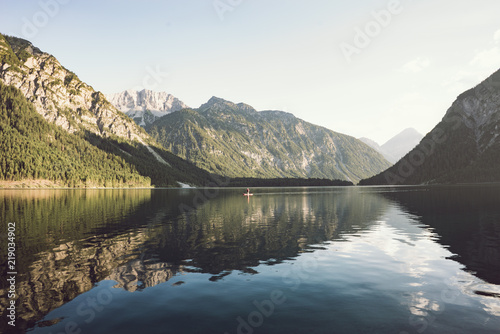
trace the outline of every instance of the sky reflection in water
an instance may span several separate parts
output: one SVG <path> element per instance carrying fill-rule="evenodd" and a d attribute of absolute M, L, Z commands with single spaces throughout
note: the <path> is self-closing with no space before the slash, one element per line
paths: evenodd
<path fill-rule="evenodd" d="M 4 221 L 18 221 L 20 258 L 19 295 L 18 308 L 20 315 L 18 330 L 31 327 L 34 333 L 56 333 L 68 331 L 87 333 L 251 333 L 496 333 L 500 327 L 500 211 L 497 200 L 500 188 L 490 187 L 347 188 L 254 189 L 255 195 L 248 201 L 239 190 L 221 189 L 213 192 L 216 196 L 208 201 L 199 201 L 201 190 L 126 190 L 2 192 Z"/>

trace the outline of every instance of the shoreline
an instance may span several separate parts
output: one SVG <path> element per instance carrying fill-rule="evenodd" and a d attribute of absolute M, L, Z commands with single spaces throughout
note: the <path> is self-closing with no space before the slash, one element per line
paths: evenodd
<path fill-rule="evenodd" d="M 6 187 L 4 182 L 0 180 L 0 191 L 3 190 L 136 190 L 140 189 L 159 190 L 178 189 L 182 190 L 205 189 L 231 189 L 246 188 L 243 186 L 219 186 L 215 187 L 205 186 L 200 186 L 184 187 L 180 186 L 176 187 L 125 187 L 70 187 L 54 184 L 47 185 L 45 182 L 36 182 L 36 185 L 27 186 L 27 182 L 19 181 L 7 181 L 10 183 L 14 182 L 17 183 Z M 416 187 L 443 187 L 466 186 L 499 186 L 500 182 L 496 181 L 494 182 L 490 182 L 442 184 L 430 184 L 408 185 L 366 185 L 338 186 L 333 186 L 329 185 L 323 186 L 254 186 L 251 188 L 335 188 L 348 188 L 353 187 L 358 188 L 393 188 Z"/>
<path fill-rule="evenodd" d="M 16 181 L 12 181 L 0 180 L 0 189 L 10 190 L 15 189 L 27 189 L 25 190 L 34 189 L 154 189 L 154 187 L 98 187 L 69 187 L 62 184 L 58 182 L 42 179 L 38 180 L 26 179 L 27 180 Z"/>

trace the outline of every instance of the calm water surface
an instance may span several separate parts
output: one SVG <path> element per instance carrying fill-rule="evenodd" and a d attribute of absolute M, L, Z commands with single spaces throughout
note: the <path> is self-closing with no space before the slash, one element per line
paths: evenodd
<path fill-rule="evenodd" d="M 253 188 L 254 196 L 248 199 L 242 196 L 242 190 L 228 189 L 130 190 L 0 190 L 1 240 L 0 268 L 3 278 L 7 270 L 6 252 L 7 222 L 16 222 L 17 318 L 15 329 L 6 324 L 7 284 L 4 278 L 0 283 L 0 332 L 8 333 L 288 333 L 500 333 L 500 186 L 476 186 L 371 188 Z"/>

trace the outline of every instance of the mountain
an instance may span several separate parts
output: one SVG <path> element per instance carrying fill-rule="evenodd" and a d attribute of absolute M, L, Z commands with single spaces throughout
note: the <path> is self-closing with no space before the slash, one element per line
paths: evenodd
<path fill-rule="evenodd" d="M 375 176 L 359 182 L 364 185 L 383 184 L 402 184 L 496 182 L 500 181 L 500 107 L 500 69 L 477 86 L 461 94 L 447 111 L 443 119 L 431 132 L 427 134 L 419 144 L 402 159 L 389 169 Z"/>
<path fill-rule="evenodd" d="M 388 161 L 392 163 L 396 163 L 400 159 L 420 142 L 423 137 L 418 131 L 412 128 L 409 128 L 404 130 L 389 140 L 381 146 L 373 140 L 366 138 L 358 138 L 362 141 L 382 154 Z"/>
<path fill-rule="evenodd" d="M 170 94 L 163 92 L 152 92 L 154 91 L 143 89 L 145 90 L 139 91 L 127 90 L 120 93 L 106 95 L 106 97 L 116 108 L 124 113 L 131 118 L 138 124 L 144 127 L 150 125 L 157 119 L 169 113 L 189 107 L 178 99 Z"/>
<path fill-rule="evenodd" d="M 34 106 L 37 112 L 50 122 L 55 124 L 72 133 L 82 129 L 101 136 L 109 136 L 114 135 L 121 138 L 132 140 L 137 139 L 144 140 L 148 138 L 147 134 L 138 127 L 134 127 L 132 122 L 121 113 L 117 112 L 115 108 L 107 101 L 102 93 L 94 91 L 93 88 L 79 80 L 77 75 L 63 67 L 54 56 L 41 51 L 26 40 L 8 36 L 1 36 L 0 41 L 1 64 L 0 71 L 0 79 L 5 85 L 17 87 Z"/>
<path fill-rule="evenodd" d="M 382 153 L 383 151 L 385 156 L 390 157 L 389 162 L 395 163 L 411 150 L 422 140 L 423 136 L 419 132 L 412 128 L 407 128 L 389 140 L 381 146 Z"/>
<path fill-rule="evenodd" d="M 20 90 L 12 86 L 6 86 L 0 80 L 0 141 L 2 148 L 0 155 L 0 179 L 4 180 L 3 185 L 14 184 L 18 181 L 33 179 L 40 180 L 39 184 L 49 185 L 70 186 L 82 185 L 91 187 L 107 185 L 114 186 L 150 186 L 150 180 L 142 176 L 129 164 L 122 159 L 110 159 L 105 152 L 76 136 L 45 120 L 36 112 L 34 107 L 24 96 Z"/>
<path fill-rule="evenodd" d="M 38 180 L 52 185 L 88 187 L 105 186 L 178 186 L 179 182 L 191 184 L 203 184 L 209 177 L 208 173 L 166 151 L 158 144 L 139 126 L 109 103 L 104 96 L 82 81 L 72 72 L 62 66 L 55 57 L 33 46 L 29 41 L 0 34 L 0 49 L 1 117 L 0 121 L 2 150 L 0 154 L 1 179 L 3 186 L 20 182 L 27 186 Z"/>
<path fill-rule="evenodd" d="M 293 178 L 322 178 L 348 180 L 356 182 L 363 178 L 379 173 L 391 165 L 377 152 L 357 139 L 306 122 L 289 113 L 278 111 L 257 111 L 250 106 L 242 103 L 236 104 L 213 96 L 209 101 L 196 110 L 186 109 L 172 113 L 162 117 L 146 128 L 153 138 L 163 145 L 166 149 L 211 172 L 235 178 L 243 177 L 276 178 L 288 177 Z"/>
<path fill-rule="evenodd" d="M 379 144 L 373 140 L 365 137 L 362 137 L 357 139 L 359 140 L 371 147 L 380 153 L 382 153 L 381 150 L 381 148 Z"/>

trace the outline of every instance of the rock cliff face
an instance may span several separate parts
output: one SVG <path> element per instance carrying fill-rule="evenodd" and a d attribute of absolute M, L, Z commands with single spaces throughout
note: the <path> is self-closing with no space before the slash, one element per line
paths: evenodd
<path fill-rule="evenodd" d="M 154 92 L 150 90 L 135 91 L 131 90 L 127 90 L 120 93 L 107 95 L 106 97 L 116 108 L 124 113 L 131 118 L 138 124 L 142 126 L 147 126 L 153 123 L 156 119 L 172 112 L 187 108 L 189 107 L 173 95 L 163 92 Z"/>
<path fill-rule="evenodd" d="M 287 177 L 340 179 L 356 182 L 363 178 L 380 172 L 391 165 L 379 153 L 355 138 L 334 132 L 325 128 L 308 123 L 288 113 L 280 111 L 257 111 L 250 106 L 242 103 L 237 104 L 214 97 L 196 110 L 187 109 L 172 113 L 161 118 L 146 129 L 149 133 L 168 150 L 209 171 L 231 177 L 259 177 L 264 178 Z"/>
<path fill-rule="evenodd" d="M 179 182 L 192 185 L 208 184 L 208 173 L 166 151 L 147 134 L 145 130 L 107 101 L 104 95 L 78 79 L 77 75 L 63 67 L 55 57 L 41 51 L 24 39 L 0 35 L 0 81 L 3 100 L 1 108 L 3 126 L 10 131 L 0 133 L 1 141 L 8 144 L 10 151 L 0 152 L 0 164 L 5 167 L 0 171 L 0 180 L 19 181 L 45 178 L 50 181 L 61 182 L 69 187 L 122 186 L 178 186 Z M 23 150 L 26 154 L 17 154 Z M 34 139 L 35 132 L 39 137 Z"/>
<path fill-rule="evenodd" d="M 129 119 L 108 102 L 102 93 L 96 91 L 90 86 L 78 79 L 77 75 L 62 66 L 55 57 L 40 50 L 27 41 L 19 38 L 0 35 L 0 79 L 4 84 L 18 88 L 35 107 L 37 111 L 48 121 L 60 126 L 71 133 L 83 129 L 104 137 L 114 135 L 129 140 L 147 140 L 148 136 Z"/>
<path fill-rule="evenodd" d="M 404 184 L 474 182 L 496 182 L 500 181 L 500 118 L 500 71 L 498 71 L 474 88 L 467 91 L 460 95 L 448 110 L 442 121 L 411 151 L 397 163 L 386 171 L 367 180 L 363 180 L 361 184 Z"/>

